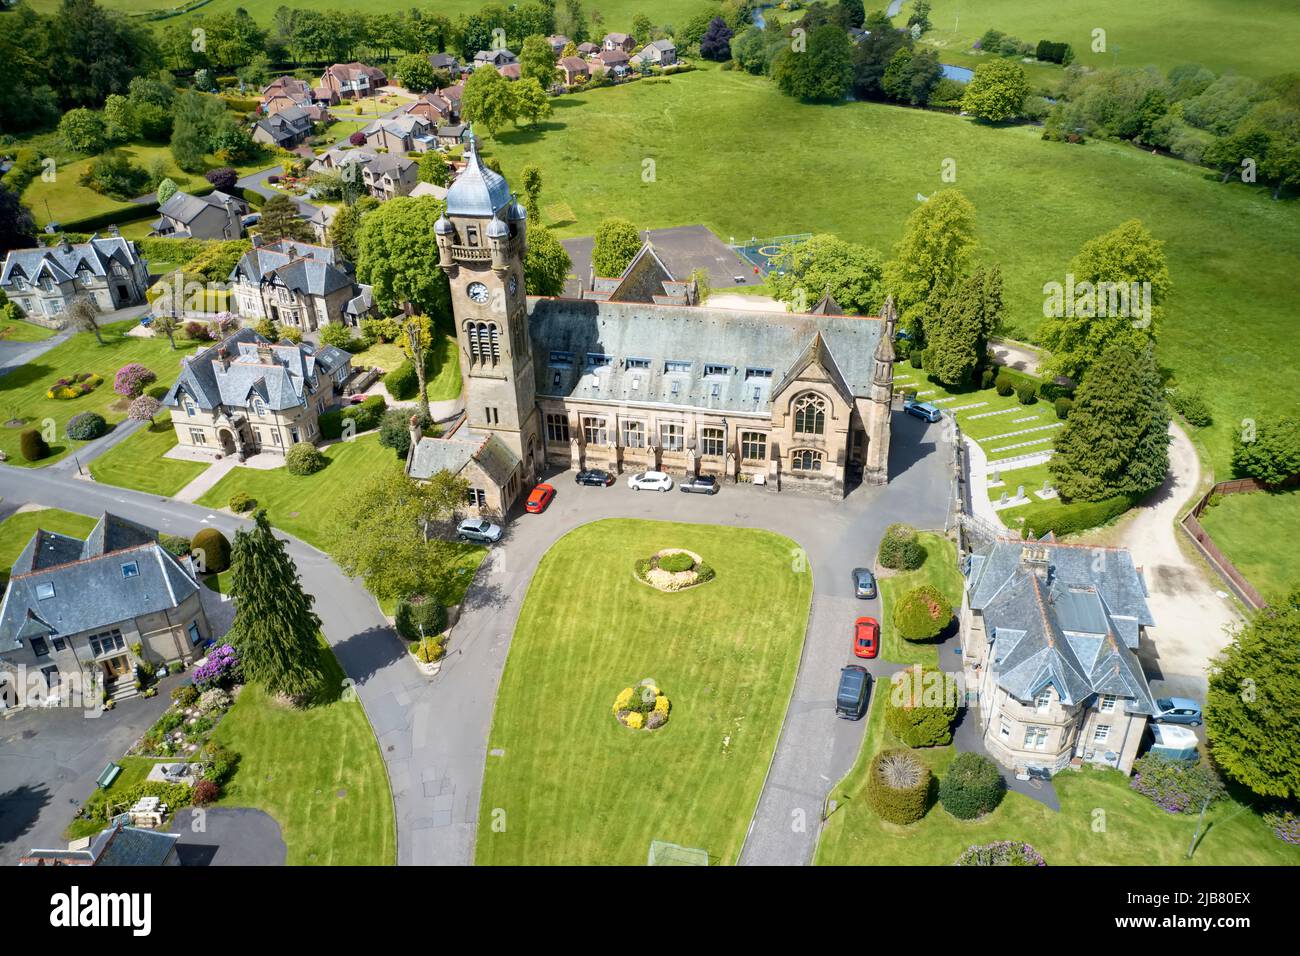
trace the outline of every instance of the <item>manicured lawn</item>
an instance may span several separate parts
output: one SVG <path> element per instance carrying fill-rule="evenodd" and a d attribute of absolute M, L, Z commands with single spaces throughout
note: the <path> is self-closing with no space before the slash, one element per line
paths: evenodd
<path fill-rule="evenodd" d="M 157 374 L 157 380 L 148 391 L 161 395 L 178 375 L 182 355 L 194 344 L 178 337 L 179 350 L 172 350 L 166 338 L 141 338 L 124 334 L 137 323 L 128 321 L 104 326 L 101 331 L 105 344 L 101 346 L 92 333 L 78 333 L 37 359 L 0 378 L 0 422 L 19 419 L 24 423 L 20 428 L 0 424 L 0 446 L 7 454 L 9 464 L 26 467 L 41 467 L 56 461 L 85 444 L 66 438 L 66 424 L 71 417 L 83 411 L 93 411 L 103 415 L 110 425 L 125 420 L 129 401 L 113 392 L 113 380 L 117 369 L 131 362 L 143 363 Z M 52 454 L 43 461 L 28 463 L 20 455 L 19 436 L 24 428 L 44 428 L 47 420 L 53 422 L 57 430 L 55 439 L 49 442 Z M 98 373 L 105 380 L 90 393 L 71 400 L 46 399 L 46 391 L 59 379 L 80 373 Z"/>
<path fill-rule="evenodd" d="M 1040 39 L 1069 42 L 1079 63 L 1095 67 L 1156 65 L 1164 69 L 1186 63 L 1199 63 L 1219 72 L 1233 71 L 1261 78 L 1294 69 L 1295 58 L 1289 40 L 1300 33 L 1300 8 L 1288 0 L 1186 0 L 1136 3 L 1131 0 L 1091 0 L 1086 4 L 1027 3 L 1022 0 L 932 0 L 931 21 L 934 28 L 927 40 L 965 50 L 989 28 L 995 28 L 1036 45 Z M 1107 44 L 1105 52 L 1092 52 L 1092 30 L 1105 28 Z M 913 4 L 907 1 L 894 22 L 904 26 Z"/>
<path fill-rule="evenodd" d="M 162 457 L 178 444 L 169 415 L 163 414 L 152 427 L 147 425 L 90 463 L 90 471 L 97 481 L 104 483 L 169 497 L 174 495 L 209 467 L 204 463 L 167 459 Z"/>
<path fill-rule="evenodd" d="M 1267 600 L 1277 601 L 1300 583 L 1300 556 L 1294 544 L 1300 539 L 1300 491 L 1223 495 L 1218 503 L 1204 512 L 1199 520 L 1219 547 Z"/>
<path fill-rule="evenodd" d="M 652 839 L 706 849 L 711 863 L 734 863 L 755 806 L 791 692 L 808 617 L 812 582 L 810 572 L 791 570 L 792 541 L 764 531 L 634 520 L 605 520 L 582 526 L 564 537 L 544 556 L 529 588 L 516 628 L 498 697 L 489 746 L 504 753 L 486 758 L 476 862 L 483 864 L 644 864 Z M 660 593 L 634 578 L 633 563 L 667 546 L 697 551 L 718 575 L 700 588 L 677 594 Z M 620 725 L 610 711 L 620 690 L 650 677 L 673 702 L 669 723 L 657 731 L 634 731 Z"/>
<path fill-rule="evenodd" d="M 1300 294 L 1300 202 L 1270 200 L 1267 190 L 1220 184 L 1210 171 L 1123 145 L 1095 142 L 1080 147 L 1044 142 L 1034 127 L 991 128 L 962 117 L 870 103 L 804 105 L 781 95 L 768 80 L 730 71 L 700 70 L 656 82 L 643 82 L 556 98 L 555 114 L 542 131 L 509 130 L 486 142 L 513 182 L 527 163 L 539 164 L 546 180 L 541 205 L 568 204 L 575 221 L 555 230 L 562 236 L 590 235 L 605 216 L 622 215 L 643 229 L 701 222 L 722 237 L 828 231 L 889 253 L 917 199 L 942 188 L 941 163 L 948 157 L 956 161 L 956 184 L 976 206 L 981 259 L 1002 265 L 1009 335 L 1031 339 L 1042 319 L 1043 283 L 1060 280 L 1082 243 L 1137 215 L 1165 245 L 1174 287 L 1160 332 L 1158 358 L 1180 381 L 1200 385 L 1216 419 L 1203 435 L 1216 471 L 1226 474 L 1232 423 L 1258 414 L 1260 394 L 1294 413 L 1298 397 L 1292 374 L 1300 350 L 1287 315 Z M 656 160 L 654 182 L 642 181 L 642 161 Z M 1288 51 L 1281 34 L 1269 30 L 1267 42 Z M 1254 41 L 1241 47 L 1241 56 L 1255 56 Z M 1196 53 L 1183 44 L 1180 59 Z"/>
<path fill-rule="evenodd" d="M 434 357 L 434 368 L 427 380 L 427 393 L 431 402 L 452 399 L 460 394 L 462 384 L 459 363 L 459 350 L 454 337 L 444 336 L 439 339 Z M 379 368 L 387 372 L 399 366 L 406 358 L 399 344 L 377 342 L 369 348 L 354 355 L 353 367 L 370 366 Z"/>
<path fill-rule="evenodd" d="M 53 330 L 21 319 L 8 322 L 0 323 L 0 341 L 18 343 L 37 342 L 46 340 L 55 334 Z"/>
<path fill-rule="evenodd" d="M 923 532 L 918 536 L 927 556 L 920 568 L 878 579 L 881 596 L 881 655 L 887 660 L 910 665 L 918 663 L 928 667 L 940 666 L 936 644 L 932 642 L 911 642 L 899 636 L 893 624 L 893 608 L 898 599 L 912 589 L 924 585 L 933 585 L 946 595 L 955 610 L 960 608 L 964 580 L 957 565 L 956 547 L 946 538 L 938 534 Z"/>
<path fill-rule="evenodd" d="M 10 569 L 37 529 L 84 538 L 94 526 L 96 519 L 88 516 L 55 509 L 18 512 L 0 523 L 0 588 L 7 584 Z"/>
<path fill-rule="evenodd" d="M 215 730 L 213 738 L 241 755 L 237 770 L 225 788 L 219 806 L 262 808 L 280 823 L 289 865 L 391 865 L 395 862 L 396 846 L 392 798 L 383 759 L 365 712 L 355 696 L 339 697 L 344 675 L 331 652 L 323 646 L 321 650 L 332 690 L 325 701 L 304 709 L 291 708 L 267 696 L 260 688 L 246 684 L 236 703 Z"/>
<path fill-rule="evenodd" d="M 111 786 L 104 790 L 95 789 L 88 797 L 88 802 L 97 804 L 107 800 L 120 801 L 123 795 L 133 787 L 145 781 L 148 774 L 157 761 L 146 757 L 119 757 L 111 761 L 120 765 L 122 770 Z M 72 820 L 65 833 L 66 840 L 73 840 L 97 834 L 107 825 L 102 821 L 81 818 Z"/>
<path fill-rule="evenodd" d="M 1179 865 L 1188 863 L 1184 854 L 1198 823 L 1197 815 L 1171 815 L 1129 789 L 1127 777 L 1116 771 L 1087 769 L 1060 773 L 1053 779 L 1062 805 L 1059 814 L 1025 796 L 1009 792 L 997 810 L 978 821 L 959 821 L 936 803 L 919 823 L 904 827 L 880 821 L 861 795 L 869 759 L 883 746 L 899 746 L 884 729 L 882 697 L 874 690 L 869 726 L 857 764 L 831 795 L 840 805 L 824 826 L 815 860 L 822 865 L 950 865 L 968 846 L 1002 840 L 1023 840 L 1036 847 L 1049 865 Z M 1218 803 L 1208 814 L 1209 827 L 1190 862 L 1194 865 L 1300 865 L 1300 848 L 1281 843 L 1255 812 L 1230 799 Z M 913 751 L 940 777 L 956 752 L 952 746 Z"/>

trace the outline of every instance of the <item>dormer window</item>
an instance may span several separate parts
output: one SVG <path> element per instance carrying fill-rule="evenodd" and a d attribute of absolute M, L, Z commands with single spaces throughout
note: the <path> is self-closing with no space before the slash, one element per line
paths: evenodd
<path fill-rule="evenodd" d="M 731 366 L 722 364 L 704 364 L 704 376 L 723 376 L 729 374 L 731 370 Z"/>

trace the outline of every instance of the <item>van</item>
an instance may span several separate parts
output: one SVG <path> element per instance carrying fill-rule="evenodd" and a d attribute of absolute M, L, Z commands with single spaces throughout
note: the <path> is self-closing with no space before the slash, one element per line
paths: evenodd
<path fill-rule="evenodd" d="M 835 711 L 836 716 L 844 719 L 859 720 L 865 712 L 869 696 L 871 678 L 865 667 L 858 665 L 849 665 L 842 668 L 836 696 Z"/>

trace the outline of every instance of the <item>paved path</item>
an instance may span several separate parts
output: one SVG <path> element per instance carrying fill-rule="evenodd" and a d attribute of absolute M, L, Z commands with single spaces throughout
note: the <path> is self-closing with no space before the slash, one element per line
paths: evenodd
<path fill-rule="evenodd" d="M 178 502 L 193 503 L 209 490 L 238 465 L 237 459 L 231 456 L 227 456 L 212 462 L 207 469 L 199 474 L 173 496 Z"/>

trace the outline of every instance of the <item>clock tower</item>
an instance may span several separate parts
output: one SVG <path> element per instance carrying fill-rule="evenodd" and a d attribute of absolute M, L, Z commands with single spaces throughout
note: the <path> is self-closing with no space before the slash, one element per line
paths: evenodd
<path fill-rule="evenodd" d="M 545 460 L 536 398 L 532 351 L 528 326 L 523 264 L 526 247 L 526 214 L 502 176 L 484 165 L 471 132 L 464 169 L 448 189 L 445 213 L 434 225 L 440 265 L 448 278 L 459 349 L 468 426 L 475 431 L 495 433 L 522 460 L 524 480 L 531 484 Z"/>

